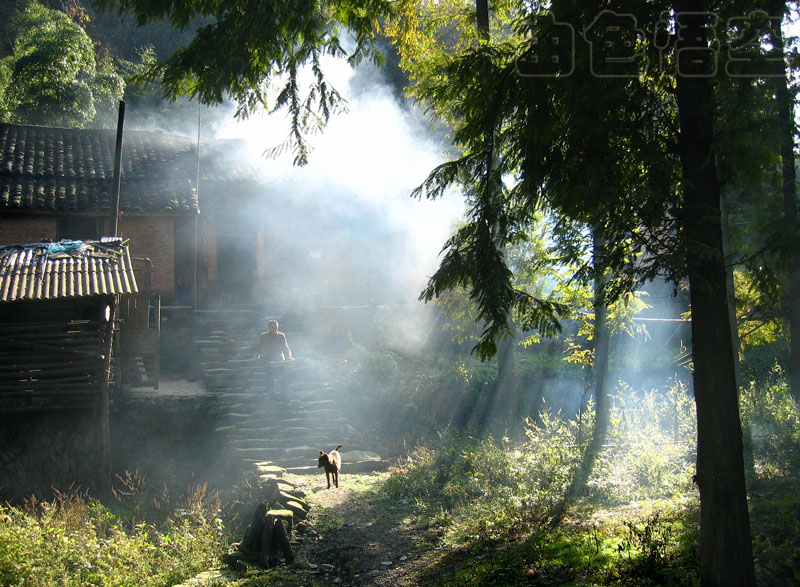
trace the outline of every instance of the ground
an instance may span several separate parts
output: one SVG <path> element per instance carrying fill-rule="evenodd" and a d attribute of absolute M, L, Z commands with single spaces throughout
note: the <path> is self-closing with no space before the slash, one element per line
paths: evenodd
<path fill-rule="evenodd" d="M 302 544 L 298 550 L 299 556 L 309 563 L 310 569 L 299 574 L 303 577 L 301 584 L 327 584 L 393 586 L 417 584 L 413 578 L 415 571 L 423 564 L 423 554 L 431 548 L 424 532 L 416 526 L 415 505 L 411 500 L 377 500 L 374 495 L 364 500 L 364 494 L 373 494 L 387 474 L 348 475 L 344 469 L 340 479 L 340 487 L 328 489 L 324 475 L 289 476 L 288 480 L 298 485 L 305 491 L 312 506 L 307 530 L 297 532 Z"/>

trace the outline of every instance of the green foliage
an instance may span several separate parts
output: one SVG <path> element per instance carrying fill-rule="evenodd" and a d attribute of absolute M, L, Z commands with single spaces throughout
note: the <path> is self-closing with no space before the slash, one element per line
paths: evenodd
<path fill-rule="evenodd" d="M 11 120 L 11 112 L 6 94 L 13 72 L 14 61 L 12 56 L 9 56 L 0 58 L 0 120 Z"/>
<path fill-rule="evenodd" d="M 695 466 L 696 426 L 695 406 L 685 384 L 673 380 L 665 390 L 634 390 L 622 382 L 611 396 L 611 408 L 608 445 L 596 466 L 597 470 L 588 484 L 595 497 L 608 501 L 669 497 L 694 492 L 692 478 Z"/>
<path fill-rule="evenodd" d="M 84 127 L 93 124 L 109 124 L 114 118 L 116 103 L 122 96 L 124 83 L 109 58 L 98 64 L 93 43 L 81 26 L 64 13 L 46 8 L 34 0 L 28 0 L 22 4 L 21 11 L 12 19 L 9 29 L 13 38 L 13 55 L 4 63 L 5 75 L 0 75 L 1 108 L 7 120 L 24 123 Z"/>
<path fill-rule="evenodd" d="M 750 356 L 750 348 L 769 346 L 787 337 L 785 323 L 782 318 L 781 305 L 782 289 L 779 285 L 773 272 L 769 269 L 750 267 L 745 267 L 733 272 L 736 297 L 736 314 L 740 346 L 740 361 Z M 767 370 L 771 365 L 765 365 Z"/>
<path fill-rule="evenodd" d="M 416 451 L 406 463 L 404 475 L 392 479 L 394 490 L 421 501 L 430 501 L 449 510 L 480 497 L 488 507 L 524 511 L 534 518 L 543 520 L 565 494 L 591 433 L 593 411 L 591 404 L 578 420 L 545 411 L 527 422 L 525 443 L 512 448 L 507 438 L 501 443 L 456 435 L 446 435 L 437 440 L 435 450 L 429 445 Z M 610 504 L 639 499 L 652 499 L 693 493 L 694 442 L 696 437 L 693 403 L 684 385 L 676 381 L 665 391 L 635 391 L 623 384 L 613 397 L 608 443 L 600 464 L 589 482 L 591 498 Z"/>
<path fill-rule="evenodd" d="M 353 402 L 352 412 L 361 415 L 369 426 L 374 427 L 377 435 L 389 443 L 414 445 L 437 436 L 437 432 L 450 426 L 464 430 L 474 428 L 485 413 L 486 406 L 481 406 L 481 393 L 496 377 L 496 365 L 487 365 L 471 359 L 443 356 L 433 359 L 423 359 L 405 356 L 389 351 L 368 353 L 355 346 L 347 364 L 353 367 L 353 376 L 347 383 L 350 389 L 347 401 Z"/>
<path fill-rule="evenodd" d="M 674 547 L 680 543 L 679 539 L 683 538 L 676 527 L 676 523 L 663 518 L 661 511 L 645 518 L 642 522 L 624 521 L 625 532 L 622 540 L 617 547 L 618 553 L 622 560 L 620 564 L 620 578 L 625 577 L 627 581 L 634 581 L 638 583 L 658 585 L 671 584 L 680 584 L 690 578 L 681 578 L 675 568 L 676 558 L 688 554 Z M 692 559 L 690 553 L 688 560 Z"/>
<path fill-rule="evenodd" d="M 419 577 L 421 583 L 475 585 L 535 582 L 539 584 L 583 584 L 696 585 L 696 501 L 682 493 L 685 485 L 663 492 L 663 486 L 631 489 L 633 483 L 619 484 L 605 500 L 599 514 L 592 514 L 592 501 L 585 501 L 570 514 L 568 523 L 552 527 L 550 513 L 561 503 L 580 459 L 582 441 L 588 422 L 569 421 L 545 411 L 536 422 L 529 421 L 527 441 L 516 446 L 507 441 L 481 440 L 456 434 L 444 435 L 436 444 L 419 447 L 384 483 L 383 490 L 390 499 L 416 503 L 420 527 L 427 529 L 427 538 L 448 547 L 437 549 L 442 558 Z M 652 404 L 636 406 L 639 419 Z M 663 493 L 669 494 L 670 501 L 652 499 Z M 619 474 L 635 475 L 623 467 Z M 650 505 L 631 505 L 633 499 Z"/>
<path fill-rule="evenodd" d="M 799 479 L 800 465 L 800 407 L 791 395 L 785 373 L 779 366 L 775 365 L 766 379 L 758 383 L 754 382 L 742 390 L 740 400 L 743 426 L 750 427 L 756 472 L 761 479 Z"/>
<path fill-rule="evenodd" d="M 380 62 L 382 58 L 373 47 L 378 18 L 390 11 L 390 3 L 385 0 L 371 0 L 367 2 L 296 2 L 289 0 L 270 2 L 191 1 L 179 3 L 154 3 L 147 0 L 99 0 L 95 5 L 108 12 L 117 9 L 132 14 L 140 25 L 166 18 L 181 31 L 187 30 L 201 16 L 204 20 L 191 42 L 157 65 L 153 73 L 162 79 L 166 96 L 174 100 L 186 94 L 205 104 L 221 104 L 227 94 L 238 102 L 237 116 L 246 117 L 259 107 L 272 111 L 286 108 L 290 115 L 291 135 L 274 153 L 291 148 L 295 152 L 295 164 L 306 164 L 308 156 L 307 134 L 320 130 L 341 105 L 342 98 L 324 77 L 322 60 L 324 56 L 346 56 L 353 66 L 365 58 Z M 355 37 L 355 48 L 348 53 L 341 42 L 345 30 Z M 303 72 L 310 73 L 311 81 L 307 90 L 303 87 Z"/>
<path fill-rule="evenodd" d="M 212 565 L 218 564 L 221 555 L 224 534 L 219 514 L 219 499 L 208 495 L 204 486 L 195 488 L 163 523 L 156 525 L 137 519 L 122 518 L 89 496 L 78 494 L 58 494 L 52 502 L 30 500 L 24 507 L 0 506 L 0 583 L 7 585 L 126 585 L 158 586 L 177 583 Z"/>
<path fill-rule="evenodd" d="M 678 272 L 679 261 L 671 258 L 675 243 L 673 226 L 665 219 L 674 194 L 676 159 L 664 153 L 665 132 L 659 126 L 670 113 L 670 95 L 648 80 L 622 79 L 605 80 L 588 74 L 588 64 L 580 63 L 569 76 L 532 77 L 520 74 L 519 63 L 536 50 L 534 39 L 548 38 L 553 14 L 568 22 L 590 22 L 602 7 L 558 2 L 546 9 L 517 2 L 493 3 L 491 37 L 478 41 L 473 14 L 455 2 L 400 2 L 399 18 L 387 28 L 398 45 L 404 67 L 415 84 L 409 93 L 454 127 L 453 142 L 462 156 L 435 168 L 414 194 L 434 199 L 455 185 L 463 189 L 469 203 L 467 223 L 446 243 L 440 265 L 422 296 L 432 300 L 451 288 L 466 288 L 484 327 L 475 350 L 479 357 L 491 356 L 496 350 L 495 340 L 511 335 L 510 312 L 529 318 L 521 329 L 538 328 L 553 334 L 566 309 L 554 300 L 514 287 L 509 252 L 517 242 L 527 240 L 526 230 L 545 209 L 554 227 L 549 236 L 562 258 L 549 261 L 576 265 L 573 272 L 578 283 L 590 283 L 595 276 L 586 252 L 586 226 L 607 242 L 603 262 L 613 276 L 602 292 L 611 300 L 630 290 L 635 283 L 661 272 Z M 577 98 L 592 95 L 592 101 Z"/>
<path fill-rule="evenodd" d="M 576 440 L 577 424 L 544 413 L 537 424 L 530 423 L 527 443 L 512 448 L 507 438 L 497 442 L 490 438 L 484 441 L 456 434 L 444 436 L 436 443 L 436 449 L 426 446 L 418 448 L 408 458 L 401 471 L 387 480 L 386 491 L 394 498 L 414 499 L 425 512 L 440 511 L 444 514 L 441 520 L 454 519 L 459 533 L 480 535 L 485 541 L 526 527 L 546 523 L 550 511 L 566 490 L 573 470 L 578 464 L 579 453 Z"/>
<path fill-rule="evenodd" d="M 545 219 L 543 215 L 537 214 L 503 252 L 510 270 L 511 287 L 517 303 L 511 305 L 509 328 L 515 335 L 515 343 L 525 347 L 541 342 L 543 336 L 554 336 L 561 333 L 561 323 L 556 319 L 578 316 L 591 305 L 591 294 L 586 285 L 572 280 L 576 267 L 559 262 L 549 234 L 553 225 Z M 440 288 L 431 283 L 421 297 L 429 301 L 433 301 L 442 308 L 447 321 L 445 328 L 454 332 L 454 341 L 463 344 L 469 341 L 477 344 L 475 350 L 482 348 L 481 341 L 487 334 L 480 331 L 480 309 L 469 279 L 458 285 Z M 451 238 L 458 238 L 464 224 Z M 485 358 L 489 356 L 478 352 L 479 356 Z"/>
<path fill-rule="evenodd" d="M 758 583 L 762 585 L 793 585 L 800 582 L 800 550 L 797 545 L 800 544 L 800 498 L 794 484 L 782 484 L 767 488 L 764 494 L 756 494 L 753 498 L 751 521 L 754 536 L 753 547 Z"/>

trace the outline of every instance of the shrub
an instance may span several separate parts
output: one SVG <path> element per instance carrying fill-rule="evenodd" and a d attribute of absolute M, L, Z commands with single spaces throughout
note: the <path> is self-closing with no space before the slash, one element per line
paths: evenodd
<path fill-rule="evenodd" d="M 217 497 L 208 495 L 204 485 L 189 492 L 179 508 L 159 526 L 128 518 L 122 518 L 89 496 L 81 493 L 58 494 L 53 501 L 29 500 L 24 507 L 0 506 L 0 585 L 121 585 L 153 586 L 177 583 L 218 562 L 223 550 L 223 529 L 219 514 L 219 503 Z"/>
<path fill-rule="evenodd" d="M 592 497 L 610 503 L 623 503 L 627 501 L 667 497 L 695 491 L 691 480 L 694 473 L 696 457 L 696 423 L 694 402 L 684 383 L 674 379 L 665 390 L 634 390 L 623 382 L 619 382 L 616 393 L 610 398 L 612 402 L 608 442 L 589 483 Z"/>
<path fill-rule="evenodd" d="M 782 368 L 776 364 L 762 383 L 753 381 L 742 390 L 740 401 L 743 427 L 749 428 L 756 471 L 759 477 L 769 479 L 798 479 L 800 474 L 800 408 L 791 395 L 786 375 Z"/>

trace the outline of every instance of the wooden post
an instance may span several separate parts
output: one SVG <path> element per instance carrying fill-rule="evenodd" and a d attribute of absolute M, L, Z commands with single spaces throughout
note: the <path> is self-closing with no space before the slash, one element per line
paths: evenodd
<path fill-rule="evenodd" d="M 119 101 L 119 109 L 115 151 L 115 155 L 112 190 L 109 214 L 111 223 L 110 230 L 111 236 L 116 237 L 118 232 L 119 206 L 121 179 L 121 162 L 123 139 L 123 131 L 125 111 L 125 105 L 124 101 Z"/>
<path fill-rule="evenodd" d="M 161 302 L 160 295 L 156 295 L 154 299 L 155 305 L 155 314 L 154 318 L 155 330 L 155 345 L 154 370 L 155 382 L 154 389 L 159 390 L 160 372 L 160 332 L 161 310 Z"/>
<path fill-rule="evenodd" d="M 194 219 L 194 231 L 192 257 L 192 276 L 193 280 L 192 289 L 192 305 L 194 310 L 198 310 L 198 220 L 199 214 L 195 214 Z M 199 200 L 200 196 L 199 192 L 200 176 L 200 141 L 201 119 L 201 105 L 198 100 L 198 115 L 196 173 L 195 186 L 196 196 L 199 204 Z"/>
<path fill-rule="evenodd" d="M 266 504 L 261 502 L 256 509 L 251 523 L 247 529 L 244 537 L 238 548 L 249 560 L 257 560 L 259 565 L 265 568 L 269 566 L 271 553 L 279 550 L 284 556 L 287 562 L 292 562 L 295 558 L 287 530 L 281 517 L 277 515 L 270 514 Z"/>
<path fill-rule="evenodd" d="M 263 521 L 267 511 L 267 505 L 261 502 L 254 512 L 252 521 L 246 531 L 245 536 L 241 543 L 239 548 L 242 552 L 249 553 L 256 553 L 260 552 L 260 548 L 259 544 L 261 540 Z"/>
<path fill-rule="evenodd" d="M 116 296 L 111 296 L 104 310 L 105 315 L 101 317 L 101 323 L 106 318 L 103 361 L 100 381 L 101 393 L 100 410 L 102 466 L 102 480 L 105 487 L 110 487 L 111 479 L 111 457 L 109 403 L 109 383 L 111 375 L 111 355 L 113 347 L 113 341 L 114 321 L 117 303 Z"/>
<path fill-rule="evenodd" d="M 291 562 L 294 560 L 295 556 L 290 543 L 287 532 L 282 520 L 279 518 L 275 518 L 273 528 L 272 543 L 276 542 L 278 547 L 282 552 L 287 562 Z"/>

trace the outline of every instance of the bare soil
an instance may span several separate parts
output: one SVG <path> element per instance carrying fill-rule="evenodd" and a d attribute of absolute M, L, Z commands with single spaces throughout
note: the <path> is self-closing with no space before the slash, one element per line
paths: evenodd
<path fill-rule="evenodd" d="M 347 475 L 343 472 L 340 479 L 340 487 L 328 489 L 324 475 L 289 476 L 288 480 L 303 488 L 312 507 L 307 527 L 299 529 L 298 534 L 301 543 L 297 555 L 308 564 L 308 570 L 298 571 L 300 576 L 306 575 L 301 584 L 325 584 L 390 586 L 417 585 L 416 575 L 425 566 L 424 561 L 432 546 L 429 535 L 418 526 L 415 515 L 415 504 L 409 500 L 382 500 L 374 491 L 386 475 Z"/>

